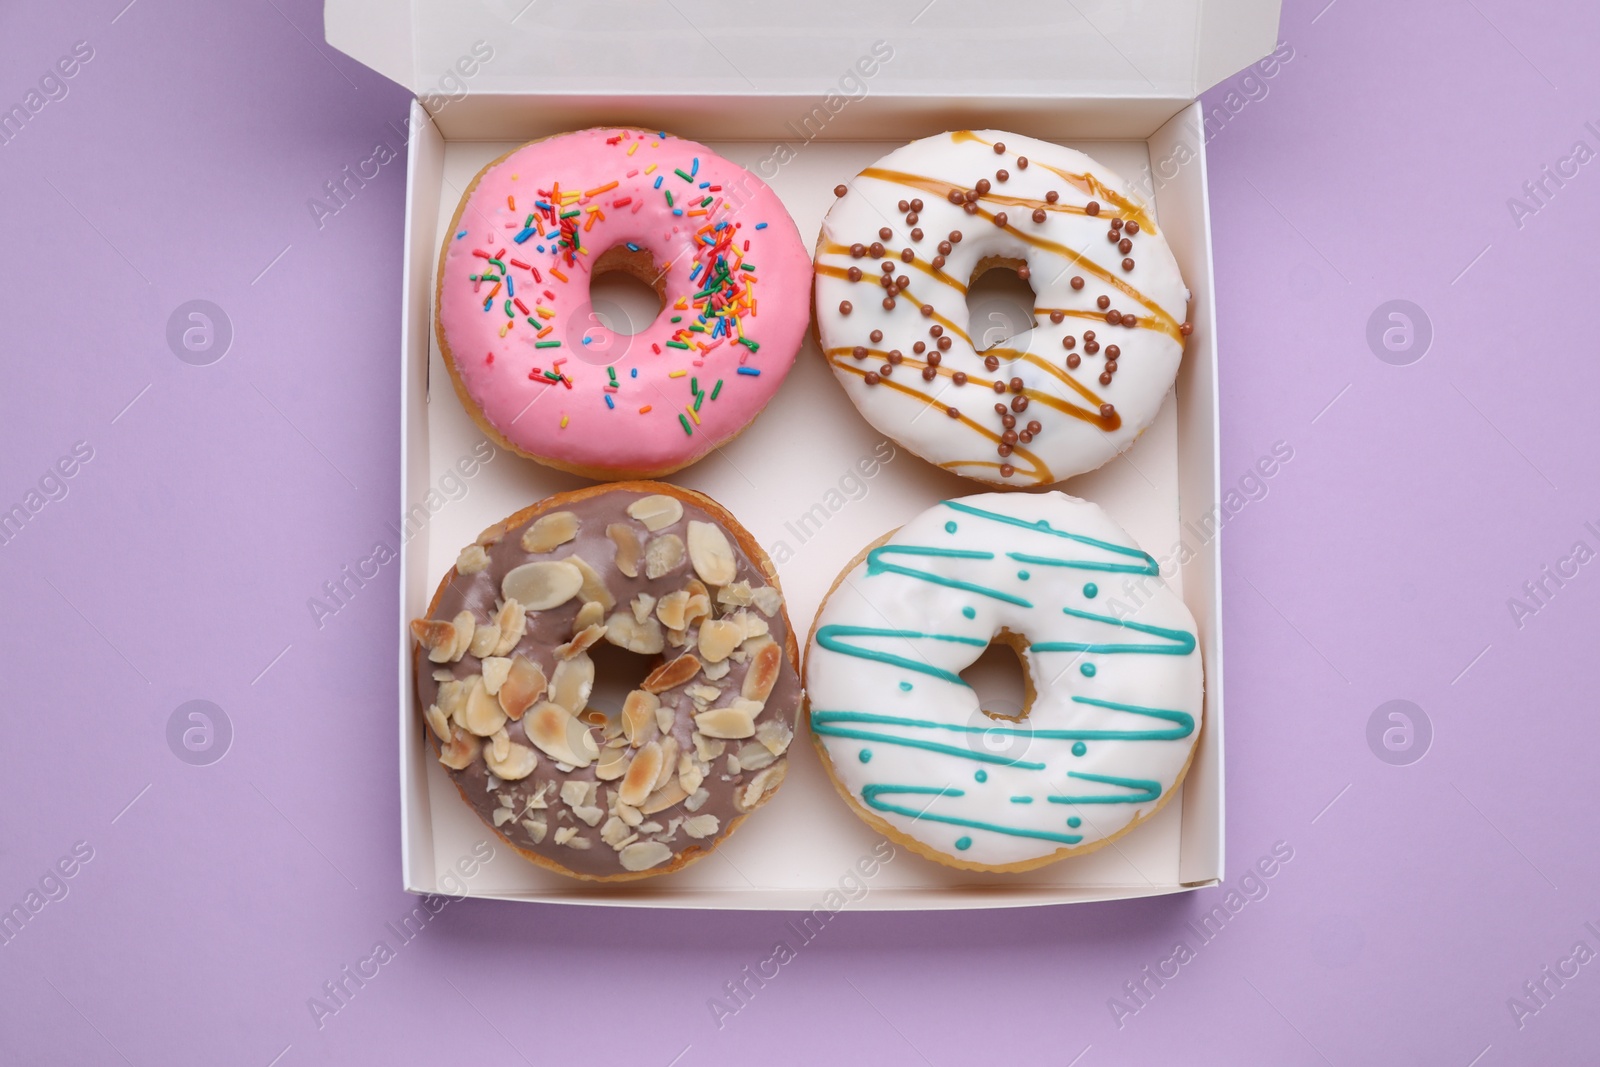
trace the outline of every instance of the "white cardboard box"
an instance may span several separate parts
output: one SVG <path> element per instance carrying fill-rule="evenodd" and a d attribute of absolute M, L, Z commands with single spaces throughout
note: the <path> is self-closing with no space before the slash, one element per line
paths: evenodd
<path fill-rule="evenodd" d="M 1223 877 L 1223 742 L 1216 349 L 1203 122 L 1195 94 L 1273 48 L 1279 0 L 1175 0 L 1156 11 L 1089 2 L 1062 16 L 1053 5 L 978 13 L 979 25 L 901 31 L 806 15 L 810 29 L 781 26 L 776 8 L 732 31 L 724 14 L 703 15 L 709 36 L 673 12 L 628 13 L 628 29 L 549 27 L 548 12 L 519 0 L 435 1 L 394 9 L 379 0 L 326 0 L 328 42 L 411 88 L 402 323 L 402 499 L 405 510 L 434 499 L 402 548 L 398 654 L 402 870 L 408 892 L 439 893 L 454 865 L 489 835 L 428 751 L 414 698 L 407 620 L 423 614 L 438 580 L 483 526 L 581 480 L 502 452 L 467 479 L 451 472 L 484 439 L 452 393 L 430 322 L 437 251 L 460 195 L 479 167 L 524 140 L 596 124 L 661 128 L 702 142 L 760 175 L 782 198 L 807 242 L 817 232 L 835 186 L 904 141 L 958 127 L 1006 129 L 1079 147 L 1145 188 L 1192 291 L 1190 340 L 1176 387 L 1155 423 L 1125 457 L 1062 487 L 1104 505 L 1156 559 L 1196 616 L 1206 677 L 1205 720 L 1196 756 L 1179 795 L 1150 822 L 1105 848 L 1024 875 L 990 876 L 947 869 L 901 850 L 867 878 L 856 867 L 879 840 L 837 797 L 806 738 L 797 738 L 785 787 L 714 854 L 678 874 L 617 887 L 578 882 L 532 867 L 503 846 L 464 889 L 472 897 L 630 906 L 806 910 L 820 907 L 901 910 L 1022 906 L 1155 895 L 1215 884 Z M 810 340 L 776 400 L 743 436 L 671 480 L 718 498 L 778 560 L 792 624 L 803 637 L 836 572 L 866 543 L 944 498 L 984 490 L 901 451 L 870 479 L 846 479 L 882 439 L 855 411 Z M 849 71 L 820 91 L 756 92 L 682 56 L 749 56 L 753 41 L 768 49 L 756 67 L 769 85 L 816 84 L 806 71 Z M 881 39 L 895 52 L 869 76 L 856 63 Z M 1023 73 L 1032 64 L 1070 72 L 1033 91 Z M 985 65 L 1007 93 L 975 93 L 969 84 Z"/>

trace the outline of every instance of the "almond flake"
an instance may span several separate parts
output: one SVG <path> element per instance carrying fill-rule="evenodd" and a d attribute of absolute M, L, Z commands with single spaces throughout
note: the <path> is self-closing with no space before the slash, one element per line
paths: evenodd
<path fill-rule="evenodd" d="M 718 832 L 720 825 L 718 817 L 710 813 L 691 817 L 682 823 L 681 828 L 688 838 L 702 839 L 713 835 Z"/>
<path fill-rule="evenodd" d="M 583 572 L 568 559 L 524 564 L 508 572 L 502 581 L 502 594 L 506 600 L 516 599 L 526 611 L 539 611 L 551 609 L 565 603 L 578 593 L 584 582 Z"/>
<path fill-rule="evenodd" d="M 547 833 L 547 823 L 542 819 L 526 819 L 521 822 L 522 827 L 527 833 L 531 841 L 535 844 L 541 843 Z"/>
<path fill-rule="evenodd" d="M 615 544 L 617 549 L 614 562 L 618 570 L 627 577 L 633 578 L 638 576 L 638 562 L 640 557 L 641 547 L 638 535 L 632 527 L 624 523 L 614 523 L 607 527 L 607 535 Z"/>
<path fill-rule="evenodd" d="M 592 625 L 602 624 L 607 610 L 604 604 L 596 600 L 587 600 L 579 610 L 573 624 L 573 630 L 575 634 Z"/>
<path fill-rule="evenodd" d="M 489 737 L 502 727 L 508 718 L 497 701 L 488 694 L 482 676 L 477 676 L 470 680 L 464 711 L 464 725 L 473 734 L 480 737 Z"/>
<path fill-rule="evenodd" d="M 641 688 L 653 693 L 659 693 L 687 683 L 699 672 L 701 665 L 700 661 L 695 655 L 687 653 L 655 669 L 642 683 Z"/>
<path fill-rule="evenodd" d="M 781 647 L 774 641 L 768 640 L 754 644 L 749 667 L 742 684 L 741 694 L 744 698 L 764 704 L 775 684 L 781 670 L 783 655 Z"/>
<path fill-rule="evenodd" d="M 615 599 L 598 572 L 589 563 L 575 555 L 565 558 L 564 562 L 568 562 L 577 568 L 582 576 L 580 592 L 586 601 L 600 602 L 604 612 L 610 612 L 615 607 Z"/>
<path fill-rule="evenodd" d="M 659 654 L 664 649 L 664 635 L 660 626 L 655 620 L 648 617 L 641 622 L 631 612 L 617 611 L 607 620 L 605 635 L 609 642 L 629 651 L 645 655 Z"/>
<path fill-rule="evenodd" d="M 507 599 L 499 610 L 495 621 L 500 631 L 500 640 L 491 653 L 496 656 L 507 656 L 521 640 L 526 631 L 526 615 L 520 603 L 514 599 Z"/>
<path fill-rule="evenodd" d="M 570 658 L 558 662 L 551 676 L 548 699 L 561 706 L 574 715 L 584 711 L 593 687 L 595 672 L 594 661 L 586 654 L 581 652 Z"/>
<path fill-rule="evenodd" d="M 441 745 L 440 763 L 453 770 L 462 770 L 471 765 L 478 757 L 481 746 L 475 737 L 459 726 L 453 726 L 451 740 Z"/>
<path fill-rule="evenodd" d="M 559 511 L 545 514 L 533 522 L 524 532 L 521 539 L 522 548 L 526 552 L 536 554 L 549 552 L 571 541 L 577 536 L 579 529 L 579 519 L 573 512 Z"/>
<path fill-rule="evenodd" d="M 728 706 L 709 710 L 695 716 L 696 728 L 707 737 L 733 739 L 740 739 L 753 736 L 755 732 L 753 719 L 749 711 L 736 706 Z"/>
<path fill-rule="evenodd" d="M 618 853 L 622 867 L 629 871 L 641 871 L 651 869 L 671 859 L 672 855 L 670 848 L 662 843 L 653 841 L 641 841 L 627 846 Z"/>
<path fill-rule="evenodd" d="M 653 580 L 675 571 L 685 562 L 685 550 L 683 540 L 674 534 L 664 534 L 656 537 L 651 540 L 645 551 L 645 569 L 646 577 Z"/>
<path fill-rule="evenodd" d="M 459 575 L 471 575 L 481 572 L 488 566 L 489 558 L 483 547 L 474 543 L 466 547 L 459 553 L 455 568 Z"/>
<path fill-rule="evenodd" d="M 655 694 L 642 690 L 633 690 L 625 699 L 621 714 L 624 735 L 634 747 L 639 747 L 649 740 L 655 726 L 655 716 L 662 703 Z"/>
<path fill-rule="evenodd" d="M 688 526 L 688 544 L 691 561 L 697 574 L 710 586 L 721 586 L 732 582 L 736 576 L 736 562 L 732 548 L 722 530 L 714 524 L 692 520 Z"/>
<path fill-rule="evenodd" d="M 659 494 L 640 498 L 631 503 L 626 510 L 629 515 L 640 522 L 651 532 L 656 532 L 679 521 L 683 513 L 683 507 L 680 500 L 671 496 Z"/>
<path fill-rule="evenodd" d="M 734 623 L 726 620 L 711 620 L 703 623 L 699 629 L 698 646 L 702 658 L 708 662 L 719 662 L 725 660 L 744 639 L 741 628 Z"/>
<path fill-rule="evenodd" d="M 537 755 L 531 747 L 514 742 L 508 742 L 506 755 L 502 758 L 497 758 L 492 751 L 493 743 L 485 744 L 485 760 L 489 770 L 499 778 L 510 781 L 519 780 L 531 774 L 537 765 Z"/>
<path fill-rule="evenodd" d="M 481 664 L 486 692 L 493 696 L 497 696 L 501 687 L 508 676 L 512 661 L 506 657 L 488 656 L 483 658 Z"/>
<path fill-rule="evenodd" d="M 585 726 L 562 706 L 550 701 L 544 701 L 534 706 L 524 717 L 522 724 L 525 733 L 530 741 L 554 760 L 574 768 L 586 767 L 598 757 L 598 748 Z"/>
<path fill-rule="evenodd" d="M 521 719 L 525 711 L 544 695 L 547 683 L 543 668 L 519 652 L 510 662 L 505 679 L 498 686 L 498 700 L 506 715 L 514 721 Z"/>

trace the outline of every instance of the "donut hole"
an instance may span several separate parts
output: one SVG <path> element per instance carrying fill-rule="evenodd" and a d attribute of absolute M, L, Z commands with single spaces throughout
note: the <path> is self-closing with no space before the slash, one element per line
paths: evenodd
<path fill-rule="evenodd" d="M 603 365 L 617 362 L 630 351 L 632 338 L 650 328 L 665 308 L 666 271 L 659 268 L 648 250 L 632 250 L 623 244 L 609 249 L 595 260 L 589 286 L 589 308 L 576 310 L 570 317 L 569 347 L 585 362 Z"/>
<path fill-rule="evenodd" d="M 1033 704 L 1034 689 L 1024 656 L 1028 642 L 1021 636 L 1003 628 L 973 663 L 958 674 L 975 691 L 982 714 L 990 719 L 1017 723 L 1026 718 Z"/>
<path fill-rule="evenodd" d="M 588 653 L 595 665 L 595 680 L 584 715 L 585 719 L 597 725 L 596 713 L 612 720 L 617 718 L 629 693 L 639 688 L 644 679 L 661 661 L 662 657 L 630 652 L 603 639 L 589 648 Z"/>
<path fill-rule="evenodd" d="M 969 282 L 966 298 L 968 314 L 968 332 L 980 353 L 1008 346 L 1007 342 L 1032 330 L 1035 323 L 1036 294 L 1031 285 L 1018 271 L 1026 267 L 1025 260 L 1003 257 L 986 257 L 978 263 Z"/>

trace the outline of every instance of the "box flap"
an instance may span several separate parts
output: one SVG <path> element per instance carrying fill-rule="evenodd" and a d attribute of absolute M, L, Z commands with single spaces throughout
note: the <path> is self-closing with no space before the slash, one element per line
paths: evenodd
<path fill-rule="evenodd" d="M 1050 97 L 1148 97 L 1188 100 L 1274 49 L 1281 0 L 1029 0 L 999 8 L 966 0 L 938 0 L 880 8 L 842 0 L 816 0 L 807 4 L 757 5 L 718 0 L 643 6 L 608 0 L 577 9 L 531 0 L 417 0 L 400 6 L 384 0 L 325 0 L 325 30 L 328 43 L 412 90 L 432 112 L 454 97 L 480 93 L 614 94 L 808 92 L 858 98 L 870 92 L 936 96 L 1023 94 Z"/>

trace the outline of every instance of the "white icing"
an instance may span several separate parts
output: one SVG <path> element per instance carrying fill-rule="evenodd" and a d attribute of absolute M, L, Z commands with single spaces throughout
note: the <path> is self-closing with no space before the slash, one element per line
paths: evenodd
<path fill-rule="evenodd" d="M 924 458 L 965 476 L 1006 485 L 1045 484 L 1096 468 L 1130 445 L 1155 416 L 1176 375 L 1183 349 L 1176 327 L 1185 321 L 1188 292 L 1173 256 L 1141 197 L 1117 175 L 1076 150 L 1002 131 L 975 131 L 974 138 L 948 133 L 915 141 L 887 155 L 853 181 L 825 218 L 816 258 L 816 319 L 822 346 L 851 399 L 873 426 Z M 898 258 L 907 246 L 926 267 L 952 229 L 962 233 L 941 270 L 963 287 L 987 256 L 1027 260 L 1038 308 L 1090 313 L 1052 324 L 1047 313 L 1038 314 L 1032 331 L 1007 339 L 998 369 L 990 372 L 973 346 L 964 290 Z M 1013 398 L 992 393 L 989 382 L 1022 378 L 1026 390 L 1097 413 L 1102 400 L 1113 405 L 1122 425 L 1109 430 L 1034 399 L 1018 418 L 1018 429 L 1036 419 L 1042 432 L 1012 457 L 997 456 L 995 439 L 944 412 L 950 406 L 997 436 L 1004 431 L 993 403 Z M 1112 218 L 1127 215 L 1102 191 L 1093 195 L 1049 168 L 1091 178 L 1135 206 L 1141 228 L 1127 254 L 1106 239 Z M 902 172 L 969 189 L 984 177 L 993 184 L 972 216 L 937 192 L 870 175 L 873 170 Z M 925 383 L 913 343 L 935 344 L 919 306 L 929 304 L 951 324 L 952 347 L 943 353 L 939 377 Z M 896 348 L 907 358 L 883 384 L 867 385 L 861 372 L 880 370 L 885 355 L 852 358 L 855 345 L 883 353 Z M 1100 344 L 1120 347 L 1117 372 L 1108 386 L 1099 382 L 1106 356 L 1084 354 L 1083 331 L 1093 329 Z M 882 308 L 881 265 L 885 261 L 912 280 L 892 311 Z M 1101 295 L 1110 297 L 1110 309 L 1135 314 L 1141 324 L 1131 329 L 1108 324 L 1096 302 Z M 1109 282 L 1066 254 L 1028 243 L 1027 236 L 1071 249 L 1111 277 Z M 914 198 L 924 201 L 916 224 L 925 234 L 918 242 L 897 203 Z M 856 258 L 836 246 L 885 244 L 884 256 Z M 1004 204 L 1002 196 L 1035 201 L 1046 210 L 1045 222 L 1032 221 L 1033 205 Z M 1079 368 L 1067 369 L 1064 336 L 1076 337 Z M 864 273 L 859 282 L 827 273 L 854 266 Z M 973 380 L 958 388 L 948 373 L 960 370 Z M 1091 199 L 1101 204 L 1098 217 L 1080 213 Z M 1090 400 L 1062 378 L 1069 377 L 1098 400 Z M 1016 468 L 1009 479 L 997 470 L 1002 461 Z M 1143 302 L 1116 286 L 1120 281 L 1142 295 Z M 1006 212 L 1006 228 L 995 225 L 993 214 Z M 1131 272 L 1120 267 L 1125 255 L 1136 262 Z M 1060 193 L 1056 205 L 1044 203 L 1049 191 Z M 1082 290 L 1071 289 L 1074 275 L 1085 279 Z M 885 334 L 878 344 L 868 340 L 873 329 Z M 1007 182 L 995 180 L 1001 167 L 1010 172 Z M 850 314 L 840 313 L 842 300 L 853 304 Z M 1023 352 L 1051 368 L 1026 361 Z"/>
<path fill-rule="evenodd" d="M 1106 565 L 1153 569 L 1153 562 L 1097 505 L 1057 492 L 1037 494 L 984 494 L 938 504 L 899 529 L 886 544 L 895 548 L 854 566 L 822 608 L 808 651 L 806 682 L 814 732 L 821 741 L 833 774 L 862 805 L 903 834 L 962 862 L 991 866 L 1042 861 L 1064 850 L 1082 851 L 1113 836 L 1156 808 L 1182 774 L 1201 729 L 1203 684 L 1193 618 L 1182 600 L 1156 576 L 1098 569 Z M 897 656 L 931 670 L 960 674 L 1003 627 L 1030 642 L 1162 647 L 1179 653 L 1030 650 L 1022 657 L 1035 691 L 1034 704 L 1021 724 L 984 716 L 972 688 L 915 669 L 837 651 L 839 641 Z M 1131 796 L 1135 791 L 1081 775 L 1155 781 L 1159 796 L 1137 802 L 1054 803 L 1048 797 Z M 1040 737 L 1040 731 L 1157 731 L 1183 735 L 1166 739 L 1082 739 L 1087 750 L 1074 756 L 1075 739 Z M 842 734 L 867 732 L 947 746 L 949 753 Z M 936 727 L 840 719 L 837 711 L 936 723 Z M 924 637 L 842 635 L 838 626 L 914 632 Z M 1023 833 L 1081 838 L 1077 842 L 981 829 L 945 819 L 1003 826 Z M 883 793 L 866 795 L 871 786 L 945 790 L 944 795 Z M 1167 711 L 1168 720 L 1111 708 L 1088 700 Z M 975 553 L 967 558 L 899 552 L 900 546 Z M 1076 567 L 1017 561 L 1009 553 L 1071 561 Z M 1025 606 L 949 583 L 976 586 L 1032 605 Z M 919 817 L 882 809 L 884 803 L 921 811 Z M 886 566 L 924 571 L 924 578 L 882 569 Z M 1018 525 L 963 509 L 975 509 L 1028 524 Z M 1022 730 L 1017 736 L 982 732 L 996 728 Z M 1069 615 L 1064 609 L 1099 615 L 1099 620 Z M 1096 584 L 1097 596 L 1086 596 L 1085 583 Z"/>

